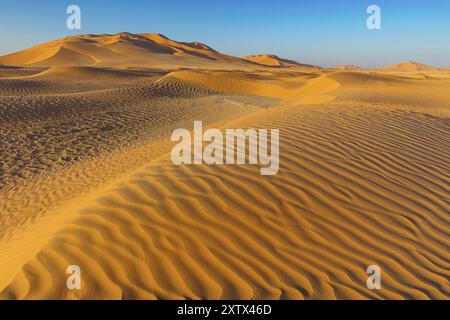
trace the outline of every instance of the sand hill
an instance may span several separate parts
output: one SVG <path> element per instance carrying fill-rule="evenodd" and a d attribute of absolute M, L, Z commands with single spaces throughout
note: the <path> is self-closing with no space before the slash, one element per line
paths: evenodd
<path fill-rule="evenodd" d="M 319 68 L 316 66 L 305 64 L 300 63 L 294 60 L 290 60 L 281 58 L 276 55 L 272 54 L 261 54 L 259 55 L 253 55 L 245 56 L 244 59 L 250 61 L 266 66 L 277 67 L 290 67 L 313 68 Z"/>
<path fill-rule="evenodd" d="M 376 70 L 385 71 L 409 72 L 426 71 L 437 71 L 437 69 L 433 67 L 424 64 L 408 61 L 410 62 L 404 62 L 399 64 L 376 68 Z"/>
<path fill-rule="evenodd" d="M 196 66 L 226 66 L 231 64 L 240 65 L 248 65 L 248 61 L 220 53 L 204 44 L 196 42 L 191 43 L 174 41 L 160 34 L 133 34 L 124 32 L 112 35 L 107 34 L 99 35 L 87 35 L 71 36 L 35 46 L 25 50 L 0 57 L 0 63 L 9 65 L 32 66 L 115 66 L 130 67 L 134 66 L 147 67 Z"/>

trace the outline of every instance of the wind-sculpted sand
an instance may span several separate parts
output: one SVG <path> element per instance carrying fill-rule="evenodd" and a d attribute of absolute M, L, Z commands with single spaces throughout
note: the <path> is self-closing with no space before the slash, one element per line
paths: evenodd
<path fill-rule="evenodd" d="M 0 68 L 0 299 L 360 299 L 448 299 L 450 295 L 450 219 L 449 215 L 450 155 L 450 80 L 444 72 L 416 73 L 255 68 L 231 71 L 198 69 L 179 71 L 155 69 L 122 69 L 91 67 L 57 67 L 11 73 Z M 280 128 L 280 170 L 276 176 L 261 176 L 258 167 L 245 165 L 174 165 L 170 158 L 170 134 L 174 128 L 192 128 L 193 120 L 203 120 L 207 126 L 219 128 Z M 382 268 L 382 290 L 369 290 L 366 286 L 366 267 L 374 264 Z M 82 290 L 67 290 L 68 265 L 79 265 L 82 272 Z"/>

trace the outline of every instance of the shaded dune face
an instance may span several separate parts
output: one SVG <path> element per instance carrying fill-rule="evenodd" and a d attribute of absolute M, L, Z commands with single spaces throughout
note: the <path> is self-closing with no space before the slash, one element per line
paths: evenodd
<path fill-rule="evenodd" d="M 0 158 L 0 299 L 442 299 L 450 298 L 449 209 L 450 144 L 448 74 L 436 71 L 400 72 L 268 68 L 234 59 L 234 66 L 247 66 L 243 69 L 215 69 L 167 70 L 167 64 L 181 58 L 188 63 L 201 61 L 230 62 L 229 58 L 200 43 L 176 43 L 160 35 L 121 34 L 75 37 L 55 42 L 2 59 L 34 67 L 0 67 L 0 144 L 4 152 Z M 193 120 L 203 120 L 207 128 L 280 128 L 280 169 L 277 175 L 262 178 L 258 167 L 242 165 L 206 166 L 175 166 L 170 159 L 170 133 L 177 128 L 192 128 Z M 149 68 L 115 68 L 107 64 L 129 55 L 138 62 L 148 54 L 171 58 Z M 82 271 L 82 290 L 66 290 L 67 266 L 78 265 Z M 368 290 L 366 267 L 375 264 L 382 268 L 382 290 Z M 89 66 L 65 66 L 65 55 L 80 62 Z"/>

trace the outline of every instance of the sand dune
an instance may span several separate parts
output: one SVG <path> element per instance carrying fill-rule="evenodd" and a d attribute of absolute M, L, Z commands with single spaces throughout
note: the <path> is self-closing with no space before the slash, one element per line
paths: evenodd
<path fill-rule="evenodd" d="M 25 50 L 0 57 L 0 63 L 8 65 L 27 66 L 42 66 L 46 67 L 53 66 L 105 66 L 114 67 L 118 65 L 122 67 L 170 67 L 203 66 L 242 67 L 250 64 L 245 60 L 220 53 L 206 45 L 196 42 L 190 43 L 174 41 L 160 34 L 141 34 L 120 33 L 112 35 L 87 35 L 71 36 L 35 46 Z"/>
<path fill-rule="evenodd" d="M 433 67 L 423 64 L 415 62 L 407 61 L 409 62 L 404 62 L 399 64 L 386 66 L 384 67 L 377 68 L 376 70 L 386 71 L 403 72 L 407 72 L 428 71 L 437 71 L 437 69 Z"/>
<path fill-rule="evenodd" d="M 450 73 L 410 62 L 378 70 L 348 70 L 290 67 L 291 62 L 274 56 L 252 56 L 249 61 L 224 55 L 201 43 L 176 42 L 161 35 L 120 33 L 115 35 L 89 35 L 64 38 L 1 58 L 0 84 L 0 299 L 448 299 L 450 295 L 450 204 L 449 200 L 450 170 Z M 174 165 L 170 159 L 170 133 L 177 128 L 192 128 L 194 120 L 202 120 L 205 126 L 219 128 L 276 128 L 280 130 L 280 170 L 276 176 L 261 176 L 258 167 L 245 165 Z M 382 290 L 366 289 L 366 267 L 374 263 L 382 268 Z M 82 270 L 82 290 L 68 291 L 66 267 L 77 264 Z"/>
<path fill-rule="evenodd" d="M 276 55 L 272 54 L 261 54 L 259 55 L 253 55 L 245 56 L 244 59 L 250 61 L 266 66 L 277 67 L 283 67 L 310 68 L 314 69 L 319 67 L 316 66 L 305 64 L 300 63 L 294 60 L 292 60 L 281 58 Z"/>
<path fill-rule="evenodd" d="M 55 67 L 18 79 L 1 79 L 2 143 L 6 151 L 2 159 L 0 226 L 2 233 L 0 244 L 0 297 L 6 299 L 71 298 L 92 299 L 256 299 L 352 299 L 356 298 L 415 299 L 448 299 L 450 294 L 449 277 L 449 122 L 450 98 L 448 92 L 449 80 L 359 71 L 316 72 L 181 71 L 162 73 L 79 67 Z M 168 154 L 171 145 L 168 136 L 173 128 L 191 126 L 194 119 L 202 119 L 208 124 L 223 128 L 281 128 L 281 166 L 279 174 L 272 177 L 261 177 L 257 168 L 249 166 L 173 166 Z M 67 291 L 65 270 L 70 263 L 79 265 L 83 273 L 82 291 Z M 376 263 L 383 268 L 383 290 L 367 290 L 365 267 Z"/>

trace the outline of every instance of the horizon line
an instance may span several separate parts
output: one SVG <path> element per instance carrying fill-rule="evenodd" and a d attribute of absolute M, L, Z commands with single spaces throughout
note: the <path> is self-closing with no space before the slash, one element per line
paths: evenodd
<path fill-rule="evenodd" d="M 55 41 L 73 37 L 88 36 L 113 36 L 122 34 L 137 35 L 143 35 L 147 34 L 154 35 L 158 35 L 162 37 L 176 42 L 192 44 L 193 43 L 200 43 L 220 53 L 245 60 L 245 57 L 261 55 L 273 55 L 281 59 L 294 61 L 301 64 L 307 64 L 326 69 L 342 66 L 354 66 L 361 69 L 375 69 L 407 63 L 421 64 L 438 69 L 446 69 L 450 68 L 450 61 L 448 65 L 435 65 L 411 59 L 407 60 L 402 60 L 396 63 L 388 63 L 372 67 L 366 65 L 356 64 L 352 62 L 335 64 L 329 64 L 329 66 L 308 62 L 298 61 L 298 59 L 285 56 L 276 52 L 276 51 L 261 53 L 254 53 L 241 56 L 232 54 L 221 50 L 218 50 L 206 43 L 198 41 L 189 41 L 175 40 L 174 38 L 167 36 L 163 33 L 157 32 L 140 32 L 136 33 L 127 31 L 119 31 L 121 32 L 109 33 L 84 33 L 68 35 L 39 42 L 21 49 L 16 50 L 0 55 L 0 58 L 26 50 L 30 49 L 37 46 Z"/>

